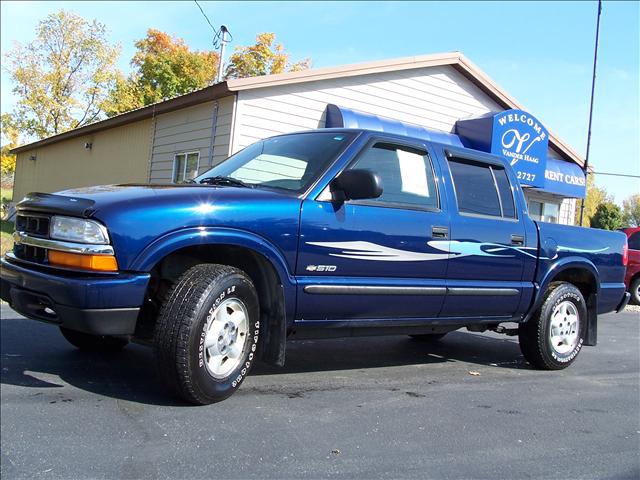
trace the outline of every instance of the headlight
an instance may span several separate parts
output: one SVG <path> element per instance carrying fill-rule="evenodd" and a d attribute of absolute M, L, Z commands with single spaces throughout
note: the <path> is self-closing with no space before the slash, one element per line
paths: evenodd
<path fill-rule="evenodd" d="M 50 234 L 51 238 L 61 240 L 79 243 L 96 244 L 109 244 L 108 234 L 105 227 L 95 221 L 63 216 L 54 216 L 51 220 Z"/>

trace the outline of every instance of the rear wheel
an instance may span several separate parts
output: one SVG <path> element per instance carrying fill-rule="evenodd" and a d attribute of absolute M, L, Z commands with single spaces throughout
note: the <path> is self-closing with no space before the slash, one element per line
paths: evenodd
<path fill-rule="evenodd" d="M 584 299 L 580 290 L 573 285 L 565 282 L 556 282 L 551 284 L 545 295 L 542 306 L 529 321 L 519 326 L 519 339 L 521 351 L 528 362 L 539 369 L 556 370 L 566 368 L 574 361 L 581 349 L 584 341 L 587 311 Z"/>
<path fill-rule="evenodd" d="M 257 294 L 252 282 L 244 272 L 228 266 L 209 264 L 202 264 L 190 268 L 173 287 L 160 312 L 154 335 L 154 345 L 160 376 L 168 387 L 185 400 L 197 404 L 210 404 L 227 398 L 239 387 L 252 366 L 259 336 L 259 303 Z"/>
<path fill-rule="evenodd" d="M 67 341 L 79 349 L 84 351 L 99 352 L 113 352 L 118 351 L 125 347 L 128 343 L 127 339 L 122 337 L 106 336 L 93 335 L 61 327 L 60 326 L 60 331 Z"/>
<path fill-rule="evenodd" d="M 444 333 L 422 334 L 420 334 L 410 335 L 411 338 L 417 341 L 426 342 L 434 342 L 438 341 L 444 337 L 447 333 L 446 332 Z"/>

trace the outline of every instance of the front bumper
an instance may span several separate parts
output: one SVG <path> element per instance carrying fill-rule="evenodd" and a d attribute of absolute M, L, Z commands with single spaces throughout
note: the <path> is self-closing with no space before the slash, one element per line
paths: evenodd
<path fill-rule="evenodd" d="M 134 333 L 139 311 L 143 303 L 150 274 L 137 274 L 120 273 L 112 275 L 94 275 L 32 269 L 2 258 L 0 262 L 0 296 L 15 310 L 26 317 L 51 323 L 71 329 L 97 335 L 130 335 Z"/>

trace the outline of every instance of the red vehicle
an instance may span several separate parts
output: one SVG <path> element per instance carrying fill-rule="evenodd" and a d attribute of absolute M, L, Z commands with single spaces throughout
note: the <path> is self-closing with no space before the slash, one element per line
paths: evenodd
<path fill-rule="evenodd" d="M 628 263 L 625 278 L 625 284 L 631 295 L 631 303 L 638 305 L 640 305 L 640 227 L 625 228 L 623 231 L 627 236 L 628 240 Z"/>

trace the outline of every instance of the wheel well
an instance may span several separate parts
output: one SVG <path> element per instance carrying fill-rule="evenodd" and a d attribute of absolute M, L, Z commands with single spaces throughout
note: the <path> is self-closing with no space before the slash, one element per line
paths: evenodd
<path fill-rule="evenodd" d="M 556 282 L 562 281 L 570 283 L 576 286 L 581 292 L 586 301 L 590 296 L 597 293 L 597 285 L 595 277 L 589 270 L 582 268 L 569 268 L 558 273 L 551 281 Z"/>
<path fill-rule="evenodd" d="M 596 345 L 597 341 L 597 293 L 598 285 L 595 277 L 590 270 L 583 268 L 569 268 L 558 273 L 550 282 L 567 282 L 572 284 L 579 289 L 586 303 L 587 311 L 587 322 L 585 340 L 585 345 Z"/>
<path fill-rule="evenodd" d="M 274 267 L 264 256 L 248 248 L 222 244 L 220 245 L 200 245 L 183 248 L 166 256 L 153 267 L 143 310 L 139 318 L 136 333 L 137 340 L 148 341 L 152 338 L 157 315 L 164 300 L 173 286 L 186 271 L 196 265 L 204 263 L 222 264 L 234 267 L 243 271 L 251 278 L 259 297 L 263 333 L 261 347 L 261 356 L 266 362 L 280 365 L 284 363 L 284 346 L 286 338 L 286 325 L 283 288 L 282 283 Z"/>

